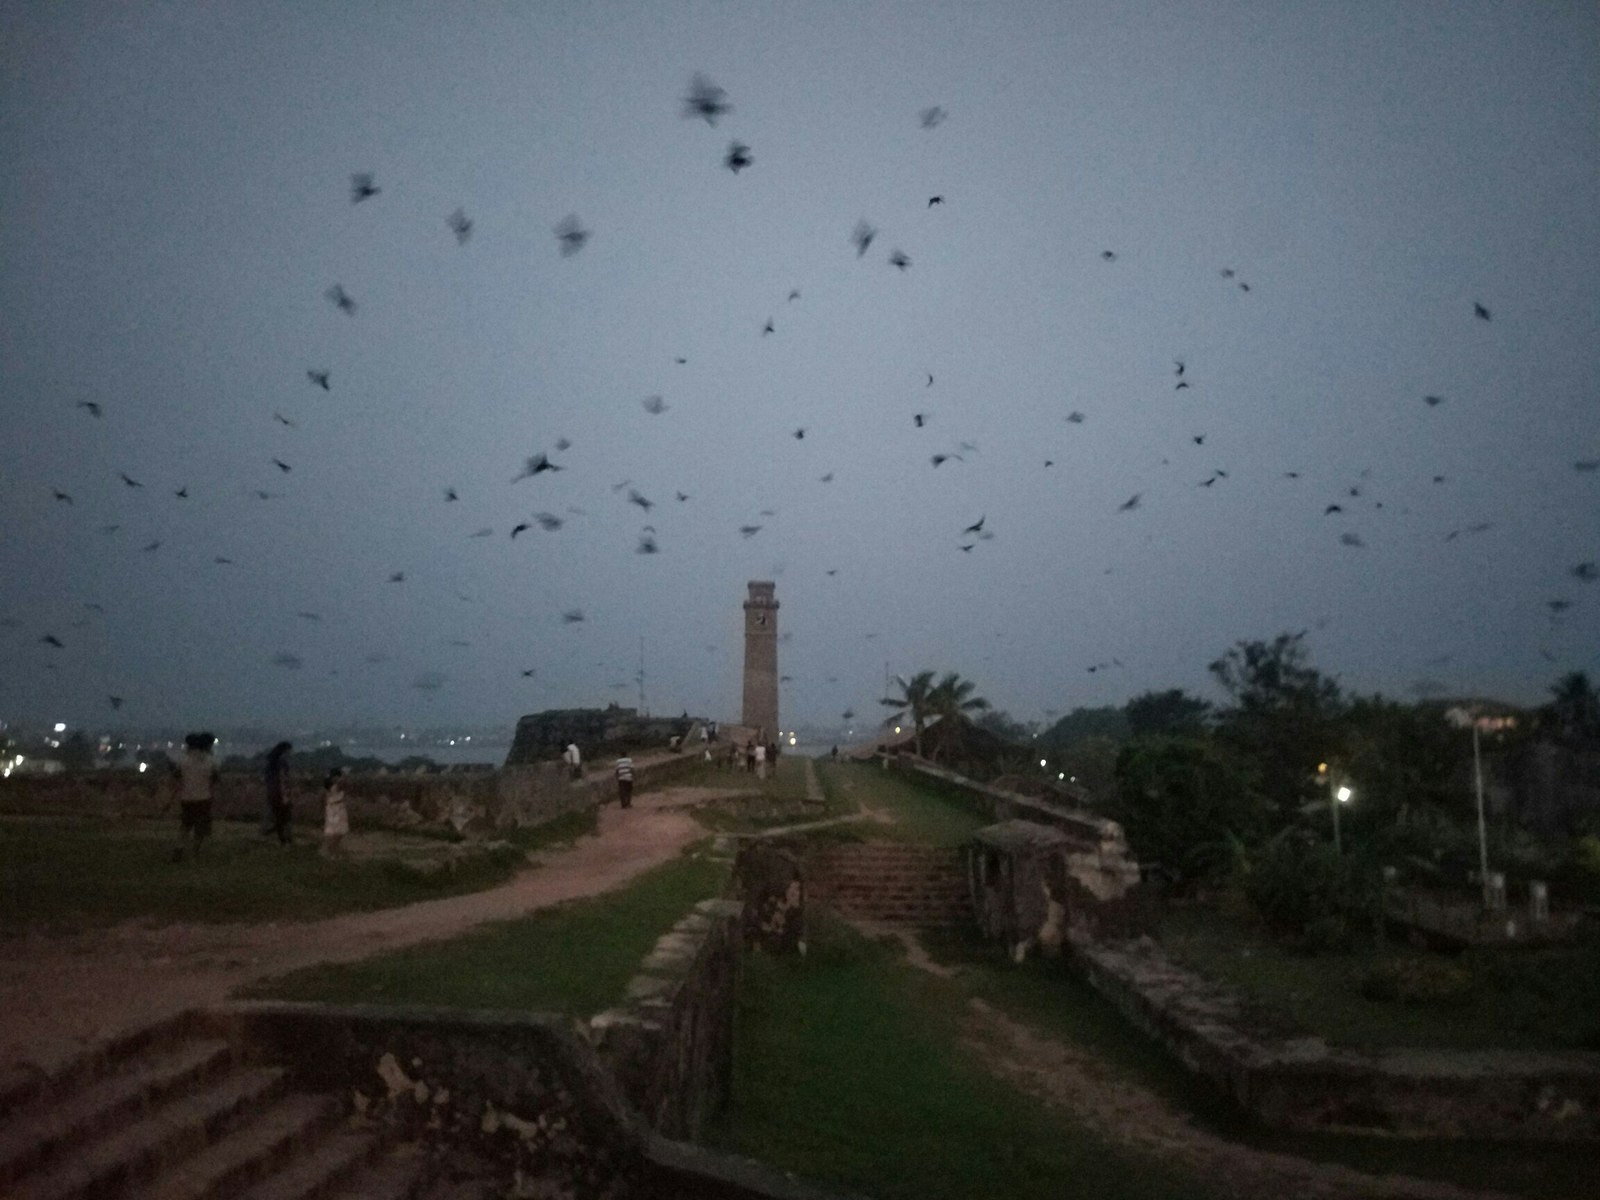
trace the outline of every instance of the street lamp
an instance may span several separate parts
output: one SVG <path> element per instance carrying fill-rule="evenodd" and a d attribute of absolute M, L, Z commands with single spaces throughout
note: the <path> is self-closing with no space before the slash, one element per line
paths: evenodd
<path fill-rule="evenodd" d="M 1491 897 L 1488 867 L 1483 777 L 1481 761 L 1480 736 L 1480 716 L 1473 714 L 1472 729 L 1477 824 L 1480 855 L 1480 876 L 1485 910 L 1491 907 Z"/>
<path fill-rule="evenodd" d="M 1347 786 L 1342 785 L 1331 793 L 1334 837 L 1336 854 L 1342 854 L 1342 847 L 1340 827 L 1340 806 L 1349 802 L 1353 794 L 1351 789 Z"/>

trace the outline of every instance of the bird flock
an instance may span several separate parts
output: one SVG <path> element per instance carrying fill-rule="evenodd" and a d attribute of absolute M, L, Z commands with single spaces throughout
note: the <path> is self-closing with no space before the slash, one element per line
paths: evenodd
<path fill-rule="evenodd" d="M 587 515 L 581 507 L 560 505 L 541 491 L 568 466 L 558 458 L 574 447 L 565 436 L 508 464 L 506 505 L 534 505 L 504 525 L 507 540 L 560 535 L 570 521 Z M 1393 510 L 1363 470 L 1335 496 L 1290 497 L 1282 504 L 1302 504 L 1328 518 L 1338 544 L 1355 551 L 1365 549 L 1374 523 Z M 865 215 L 840 235 L 841 269 L 871 256 L 901 275 L 915 276 L 915 260 L 903 247 L 882 241 L 879 227 Z M 1208 398 L 1203 363 L 1172 356 L 1171 388 L 1194 406 L 1188 445 L 1205 449 Z M 694 74 L 682 99 L 682 116 L 714 128 L 735 111 L 725 91 L 704 74 Z M 303 421 L 272 408 L 270 418 L 280 429 L 282 446 L 261 453 L 263 475 L 284 487 L 295 487 L 294 441 Z M 145 492 L 147 478 L 180 503 L 205 503 L 189 481 L 155 482 L 156 465 L 134 463 L 116 473 L 127 493 Z M 596 235 L 575 212 L 550 224 L 557 259 L 575 260 Z M 381 221 L 386 189 L 372 171 L 349 176 L 349 202 Z M 334 401 L 347 381 L 338 363 L 314 362 L 302 366 L 304 386 Z M 979 450 L 972 440 L 927 446 L 929 469 L 962 471 Z M 951 535 L 952 548 L 969 556 L 999 535 L 985 512 Z M 736 178 L 762 170 L 757 150 L 748 140 L 732 139 L 723 152 L 720 165 Z M 362 301 L 336 279 L 323 292 L 332 319 L 364 320 Z M 442 217 L 443 232 L 464 250 L 474 238 L 475 222 L 462 206 Z M 655 524 L 643 524 L 636 533 L 632 552 L 645 557 L 668 553 L 672 546 Z M 628 479 L 609 485 L 612 493 L 650 519 L 659 504 Z M 1153 505 L 1151 488 L 1142 487 L 1107 509 L 1135 523 Z M 1234 479 L 1230 466 L 1211 465 L 1191 486 L 1201 494 L 1227 488 Z M 1233 266 L 1220 265 L 1214 278 L 1257 304 L 1261 297 Z M 1092 405 L 1059 414 L 1075 437 L 1094 436 Z M 1464 337 L 1496 320 L 1489 306 L 1477 299 L 1462 314 Z M 939 436 L 935 404 L 910 414 L 910 436 Z M 54 656 L 72 653 L 68 629 L 39 629 L 36 640 Z M 676 407 L 655 391 L 637 402 L 646 418 L 671 421 Z M 727 529 L 745 541 L 759 536 L 777 512 L 768 509 Z M 130 680 L 106 680 L 107 704 L 119 711 L 137 689 Z M 916 125 L 930 135 L 950 118 L 943 106 L 929 106 L 916 114 Z M 1441 532 L 1443 542 L 1485 534 L 1494 524 L 1483 519 Z M 1600 579 L 1594 560 L 1572 562 L 1566 576 L 1585 586 Z M 952 190 L 926 194 L 925 210 L 953 211 L 961 200 Z M 105 419 L 111 401 L 76 399 L 73 406 L 92 422 Z M 286 648 L 273 655 L 270 663 L 285 670 L 302 670 L 307 655 Z M 124 508 L 98 528 L 110 537 L 137 519 L 137 510 Z M 1576 602 L 1565 593 L 1545 601 L 1548 619 L 1558 621 Z M 437 484 L 441 504 L 459 503 L 465 484 L 442 480 Z M 1416 402 L 1447 417 L 1449 396 L 1427 391 Z M 69 480 L 51 486 L 52 501 L 65 507 L 77 504 Z M 757 339 L 782 338 L 776 314 L 759 320 Z M 1099 252 L 1100 270 L 1120 271 L 1123 256 L 1109 246 Z M 1302 471 L 1278 467 L 1270 473 L 1292 489 L 1302 485 Z M 438 690 L 445 677 L 425 671 L 412 684 L 421 691 Z M 492 525 L 462 528 L 463 539 L 490 539 L 500 536 Z M 574 627 L 586 621 L 583 607 L 571 606 L 559 612 L 561 623 Z M 1121 657 L 1107 656 L 1084 667 L 1091 674 L 1123 667 Z M 917 368 L 920 392 L 937 397 L 935 373 Z M 1600 458 L 1572 460 L 1571 470 L 1585 475 L 1600 471 Z M 665 512 L 692 502 L 693 492 L 677 487 Z M 262 503 L 279 498 L 285 493 L 257 485 L 248 489 Z M 142 544 L 142 553 L 159 555 L 167 539 L 155 536 Z M 407 570 L 396 567 L 384 577 L 389 585 L 407 585 Z M 211 558 L 217 568 L 236 566 L 235 550 Z M 323 620 L 317 611 L 299 609 L 293 615 L 310 625 Z M 812 425 L 797 425 L 791 431 L 793 441 L 805 442 Z M 785 303 L 804 306 L 800 288 L 790 288 Z M 520 679 L 535 678 L 537 668 L 514 665 Z M 820 485 L 833 482 L 835 470 L 814 477 Z M 1433 473 L 1432 485 L 1448 485 L 1445 474 Z M 1043 470 L 1056 467 L 1056 459 L 1042 456 Z M 687 365 L 687 356 L 673 356 L 675 366 Z"/>

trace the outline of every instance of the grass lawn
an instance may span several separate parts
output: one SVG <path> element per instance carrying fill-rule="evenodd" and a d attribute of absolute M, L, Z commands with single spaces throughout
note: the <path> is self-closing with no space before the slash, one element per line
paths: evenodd
<path fill-rule="evenodd" d="M 858 809 L 852 801 L 823 787 L 823 798 L 816 800 L 807 799 L 805 761 L 798 755 L 784 755 L 779 758 L 776 771 L 763 781 L 753 775 L 705 767 L 676 781 L 679 785 L 726 789 L 735 794 L 726 800 L 712 800 L 695 807 L 692 813 L 698 822 L 711 831 L 745 833 L 850 815 Z"/>
<path fill-rule="evenodd" d="M 260 836 L 255 823 L 219 821 L 199 857 L 173 864 L 169 854 L 177 842 L 176 822 L 89 818 L 9 818 L 0 819 L 0 930 L 82 927 L 134 918 L 210 922 L 318 919 L 343 912 L 371 910 L 490 887 L 506 881 L 525 864 L 525 851 L 515 845 L 469 855 L 447 870 L 436 867 L 447 849 L 438 838 L 384 832 L 353 835 L 349 858 L 330 861 L 319 856 L 317 841 L 309 839 L 285 847 Z M 382 840 L 384 854 L 367 858 L 363 844 Z M 571 821 L 556 831 L 569 839 L 579 831 Z"/>
<path fill-rule="evenodd" d="M 1213 1196 L 1203 1181 L 1150 1155 L 1116 1146 L 993 1077 L 959 1039 L 958 1024 L 964 1000 L 960 987 L 901 964 L 896 951 L 874 944 L 836 923 L 819 921 L 806 959 L 747 956 L 741 988 L 732 1104 L 710 1136 L 713 1143 L 822 1183 L 856 1189 L 881 1200 L 962 1200 L 991 1196 L 1023 1200 L 1079 1196 L 1105 1199 Z"/>
<path fill-rule="evenodd" d="M 845 801 L 882 812 L 894 819 L 892 824 L 873 823 L 862 827 L 871 839 L 954 847 L 964 844 L 977 829 L 993 823 L 966 802 L 959 792 L 940 783 L 869 764 L 818 760 L 817 767 L 825 791 L 839 795 Z"/>
<path fill-rule="evenodd" d="M 1339 1163 L 1372 1174 L 1397 1173 L 1452 1183 L 1471 1190 L 1487 1188 L 1547 1200 L 1557 1197 L 1577 1199 L 1593 1195 L 1593 1155 L 1590 1147 L 1496 1144 L 1477 1141 L 1420 1141 L 1388 1137 L 1281 1133 L 1265 1130 L 1203 1080 L 1181 1067 L 1158 1043 L 1138 1032 L 1061 961 L 1036 959 L 1017 969 L 995 948 L 968 934 L 954 933 L 923 940 L 938 962 L 958 968 L 957 984 L 964 995 L 978 996 L 1014 1018 L 1071 1045 L 1086 1048 L 1131 1083 L 1156 1093 L 1212 1134 L 1260 1151 L 1284 1153 L 1311 1160 Z"/>
<path fill-rule="evenodd" d="M 729 874 L 729 863 L 707 857 L 702 845 L 611 893 L 567 903 L 514 920 L 493 923 L 448 941 L 419 945 L 352 964 L 314 967 L 257 985 L 248 993 L 254 997 L 347 1003 L 448 1006 L 546 1011 L 588 1017 L 621 1000 L 626 984 L 658 939 L 698 901 L 721 895 Z"/>
<path fill-rule="evenodd" d="M 1161 941 L 1180 960 L 1335 1044 L 1353 1046 L 1536 1050 L 1600 1049 L 1600 943 L 1592 940 L 1565 947 L 1475 950 L 1454 958 L 1424 952 L 1396 942 L 1370 943 L 1348 953 L 1296 954 L 1271 939 L 1249 917 L 1205 906 L 1174 909 L 1163 919 Z M 1363 997 L 1361 982 L 1376 966 L 1420 961 L 1453 962 L 1468 971 L 1472 984 L 1456 1004 L 1427 1006 Z"/>

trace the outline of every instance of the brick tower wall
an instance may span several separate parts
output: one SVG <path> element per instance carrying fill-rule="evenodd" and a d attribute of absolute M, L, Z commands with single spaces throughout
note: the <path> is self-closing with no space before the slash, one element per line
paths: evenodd
<path fill-rule="evenodd" d="M 751 581 L 748 585 L 749 596 L 743 605 L 745 616 L 745 655 L 744 659 L 742 725 L 763 729 L 767 737 L 775 740 L 779 728 L 777 647 L 778 643 L 777 618 L 779 604 L 775 597 L 775 582 Z"/>

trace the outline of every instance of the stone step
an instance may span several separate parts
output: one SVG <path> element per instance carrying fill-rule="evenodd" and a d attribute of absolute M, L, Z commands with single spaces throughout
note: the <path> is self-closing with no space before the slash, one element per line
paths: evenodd
<path fill-rule="evenodd" d="M 387 1136 L 376 1127 L 339 1129 L 306 1152 L 295 1155 L 284 1168 L 262 1179 L 239 1196 L 239 1200 L 320 1200 L 344 1189 L 384 1148 Z"/>
<path fill-rule="evenodd" d="M 110 1039 L 63 1068 L 50 1072 L 31 1067 L 15 1068 L 0 1074 L 0 1119 L 9 1119 L 25 1108 L 35 1107 L 45 1100 L 68 1096 L 115 1070 L 125 1061 L 155 1048 L 174 1044 L 188 1032 L 193 1022 L 193 1013 L 181 1013 L 171 1018 Z"/>
<path fill-rule="evenodd" d="M 279 1067 L 241 1070 L 163 1105 L 74 1153 L 64 1162 L 15 1182 L 6 1200 L 88 1200 L 125 1194 L 135 1185 L 150 1179 L 165 1165 L 202 1149 L 236 1121 L 241 1113 L 268 1103 L 284 1091 L 286 1075 Z"/>
<path fill-rule="evenodd" d="M 316 1144 L 339 1119 L 338 1103 L 332 1095 L 289 1094 L 150 1182 L 138 1195 L 146 1200 L 234 1200 L 241 1190 L 284 1165 L 292 1157 L 310 1156 Z"/>
<path fill-rule="evenodd" d="M 324 1200 L 418 1200 L 432 1181 L 433 1165 L 425 1151 L 415 1143 L 406 1143 L 388 1150 L 364 1166 L 340 1187 L 328 1195 Z"/>
<path fill-rule="evenodd" d="M 88 1083 L 82 1090 L 53 1102 L 38 1100 L 31 1107 L 35 1110 L 0 1129 L 0 1189 L 30 1171 L 38 1170 L 72 1149 L 180 1091 L 217 1076 L 234 1058 L 226 1041 L 205 1039 L 181 1044 L 169 1049 L 153 1051 L 121 1065 L 116 1073 Z"/>

